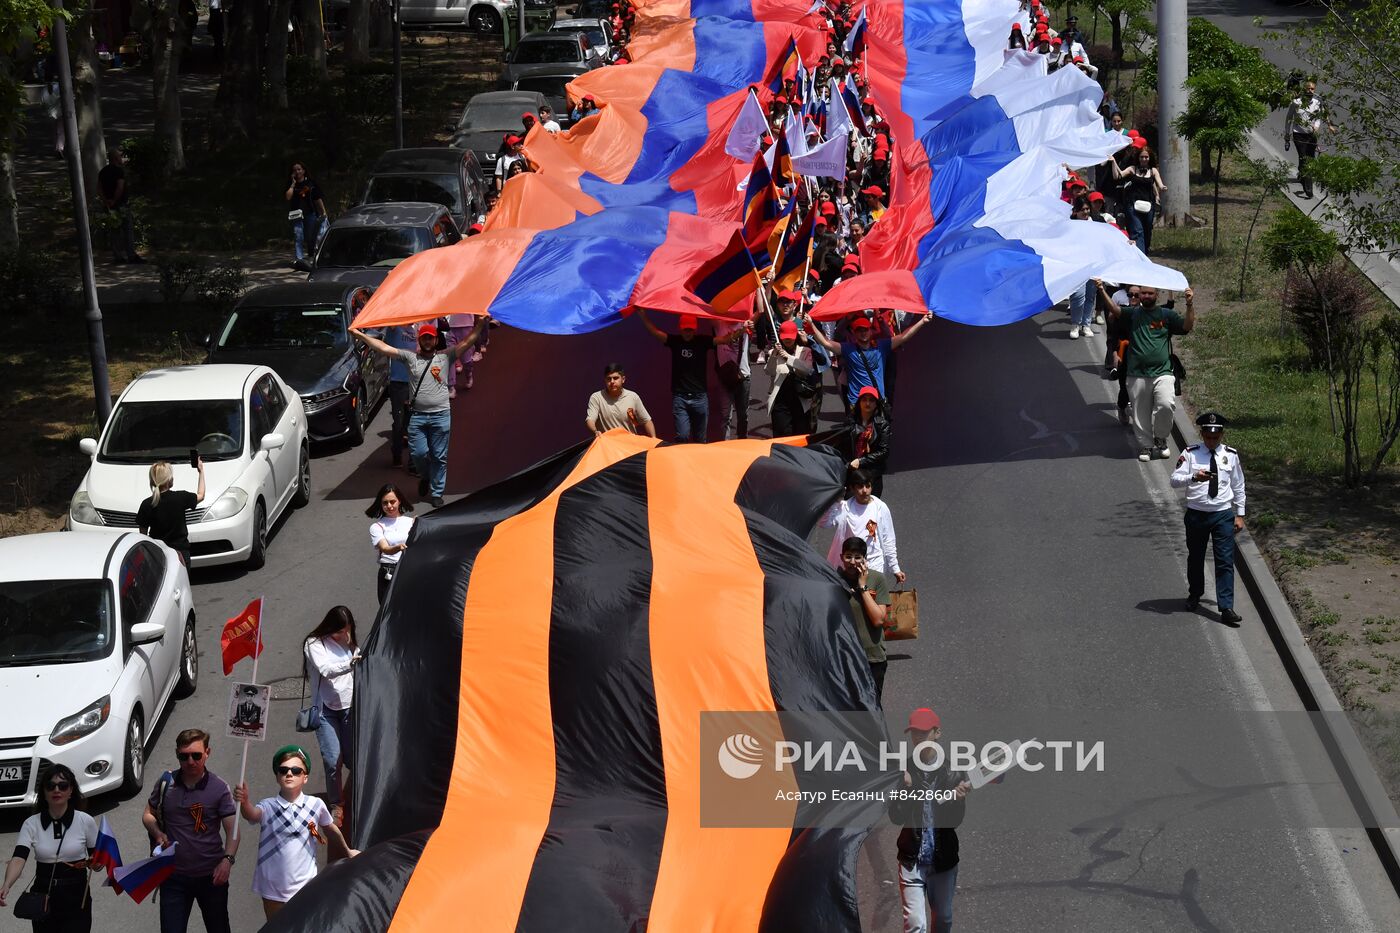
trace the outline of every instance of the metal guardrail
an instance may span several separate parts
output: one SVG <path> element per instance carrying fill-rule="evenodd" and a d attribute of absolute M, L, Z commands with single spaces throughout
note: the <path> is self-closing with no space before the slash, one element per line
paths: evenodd
<path fill-rule="evenodd" d="M 1235 567 L 1294 687 L 1307 711 L 1336 714 L 1312 717 L 1318 737 L 1343 783 L 1342 784 L 1393 887 L 1400 896 L 1400 818 L 1370 758 L 1320 666 L 1304 638 L 1296 617 L 1258 547 L 1248 532 L 1237 537 Z M 1183 404 L 1176 407 L 1172 436 L 1181 449 L 1200 440 Z"/>

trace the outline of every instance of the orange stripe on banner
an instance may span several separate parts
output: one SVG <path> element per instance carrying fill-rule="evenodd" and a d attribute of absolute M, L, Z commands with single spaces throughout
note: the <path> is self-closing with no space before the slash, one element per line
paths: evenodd
<path fill-rule="evenodd" d="M 580 214 L 590 215 L 602 210 L 602 204 L 582 191 L 576 181 L 563 176 L 541 172 L 524 172 L 506 181 L 495 207 L 490 213 L 484 226 L 484 232 L 489 233 L 510 228 L 528 228 L 534 230 L 556 229 L 576 220 Z"/>
<path fill-rule="evenodd" d="M 516 929 L 523 896 L 550 815 L 555 786 L 555 755 L 549 685 L 549 648 L 554 572 L 554 522 L 559 498 L 565 490 L 614 463 L 655 446 L 658 441 L 618 430 L 599 436 L 567 478 L 546 500 L 498 525 L 473 565 L 465 602 L 457 743 L 443 818 L 420 857 L 392 920 L 391 933 L 470 929 L 475 933 L 510 933 Z"/>
<path fill-rule="evenodd" d="M 742 477 L 756 458 L 769 454 L 773 441 L 736 441 L 721 444 L 662 447 L 647 454 L 647 477 L 653 564 L 650 629 L 652 674 L 659 717 L 666 780 L 667 824 L 648 925 L 649 933 L 701 933 L 757 930 L 768 886 L 791 837 L 791 828 L 700 828 L 700 713 L 707 711 L 773 711 L 764 637 L 764 580 L 743 515 L 733 500 Z"/>
<path fill-rule="evenodd" d="M 453 313 L 481 313 L 486 311 L 534 237 L 536 231 L 513 228 L 476 235 L 451 246 L 428 250 L 410 257 L 397 265 L 354 322 L 356 327 L 365 328 L 414 323 Z"/>
<path fill-rule="evenodd" d="M 545 138 L 527 140 L 526 150 L 544 174 L 562 174 L 576 185 L 576 176 L 586 171 L 616 185 L 626 180 L 641 149 L 648 122 L 638 108 L 608 100 L 599 93 L 594 96 L 604 106 L 598 115 L 582 121 L 563 133 L 551 135 L 544 133 Z M 592 90 L 571 91 L 577 99 Z"/>
<path fill-rule="evenodd" d="M 671 23 L 643 28 L 639 25 L 627 47 L 634 63 L 656 64 L 686 72 L 693 71 L 696 58 L 693 19 L 677 23 Z"/>

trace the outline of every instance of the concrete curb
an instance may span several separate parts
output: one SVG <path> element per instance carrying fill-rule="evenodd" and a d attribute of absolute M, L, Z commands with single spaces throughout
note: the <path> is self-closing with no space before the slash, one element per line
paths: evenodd
<path fill-rule="evenodd" d="M 1340 714 L 1312 717 L 1320 739 L 1338 773 L 1374 849 L 1396 891 L 1400 894 L 1400 819 L 1362 743 L 1347 718 L 1339 700 L 1303 636 L 1297 620 L 1262 554 L 1247 530 L 1236 539 L 1236 569 L 1294 687 L 1307 711 Z M 1176 407 L 1172 435 L 1181 449 L 1200 440 L 1183 404 Z"/>

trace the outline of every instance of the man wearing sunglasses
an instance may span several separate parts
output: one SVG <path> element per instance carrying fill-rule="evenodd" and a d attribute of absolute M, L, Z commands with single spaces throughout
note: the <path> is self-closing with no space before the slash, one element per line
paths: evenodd
<path fill-rule="evenodd" d="M 174 874 L 159 887 L 160 933 L 186 933 L 192 907 L 198 903 L 207 933 L 229 933 L 228 880 L 240 842 L 234 835 L 236 807 L 228 784 L 208 770 L 209 734 L 199 729 L 187 729 L 176 737 L 177 772 L 166 771 L 161 775 L 143 813 L 142 822 L 155 843 L 164 848 L 176 842 Z"/>

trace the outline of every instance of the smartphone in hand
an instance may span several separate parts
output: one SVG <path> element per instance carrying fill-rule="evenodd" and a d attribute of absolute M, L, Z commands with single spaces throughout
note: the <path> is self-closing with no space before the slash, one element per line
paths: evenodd
<path fill-rule="evenodd" d="M 192 468 L 197 470 L 199 467 L 199 453 L 197 449 L 191 448 L 189 451 L 189 464 Z"/>

